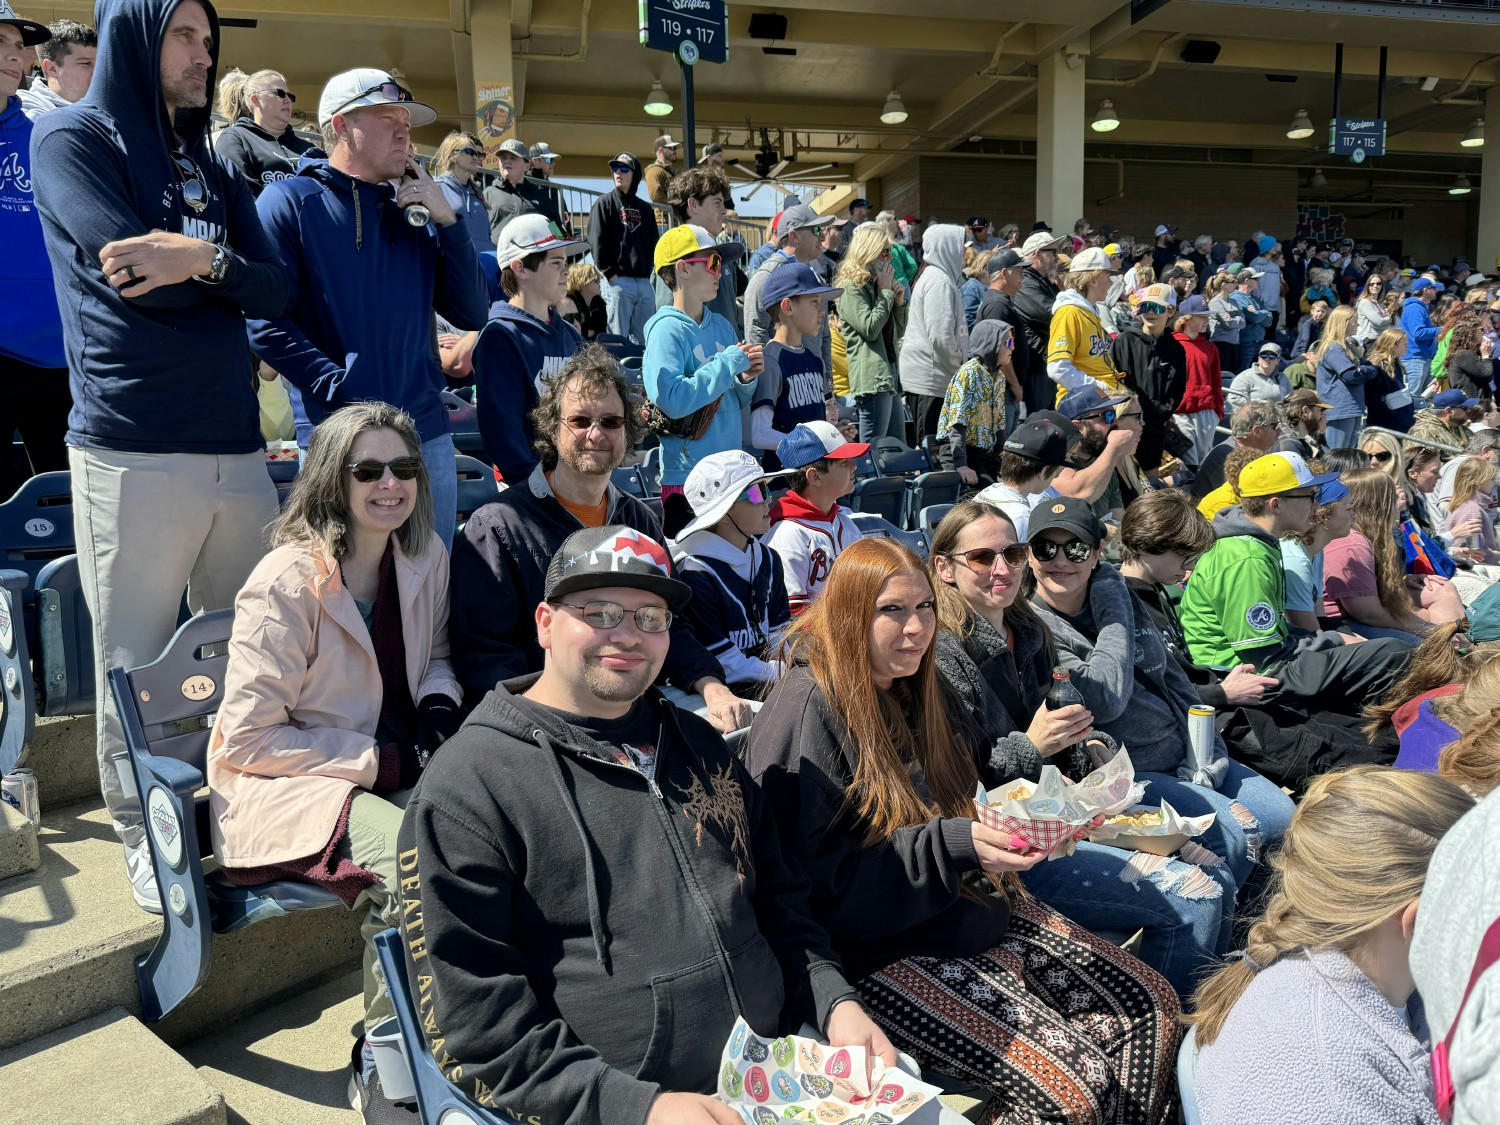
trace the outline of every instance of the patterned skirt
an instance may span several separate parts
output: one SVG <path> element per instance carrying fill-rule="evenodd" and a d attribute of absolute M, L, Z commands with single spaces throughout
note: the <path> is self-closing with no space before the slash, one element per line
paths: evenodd
<path fill-rule="evenodd" d="M 1167 981 L 1142 962 L 1034 900 L 1013 895 L 1010 927 L 999 947 L 969 958 L 911 957 L 864 978 L 856 985 L 870 1014 L 898 1048 L 910 1054 L 921 1067 L 974 1082 L 994 1094 L 989 1121 L 1014 1125 L 1160 1125 L 1177 1119 L 1176 1052 L 1179 1042 L 1178 999 Z"/>

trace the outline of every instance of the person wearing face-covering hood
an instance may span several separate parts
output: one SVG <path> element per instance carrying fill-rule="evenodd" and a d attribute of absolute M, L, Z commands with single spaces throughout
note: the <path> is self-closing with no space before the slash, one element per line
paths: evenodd
<path fill-rule="evenodd" d="M 227 608 L 265 550 L 262 530 L 277 513 L 276 495 L 266 471 L 244 319 L 279 315 L 287 302 L 288 280 L 277 252 L 262 228 L 250 189 L 239 172 L 208 147 L 209 99 L 217 80 L 219 20 L 207 0 L 102 0 L 97 9 L 99 50 L 94 78 L 83 100 L 46 114 L 35 125 L 31 150 L 35 195 L 58 295 L 72 401 L 67 440 L 84 595 L 95 624 L 95 677 L 101 688 L 111 665 L 131 667 L 156 658 L 173 634 L 184 591 L 194 612 Z M 97 711 L 97 747 L 103 796 L 124 849 L 135 902 L 160 914 L 160 899 L 137 799 L 126 799 L 114 758 L 126 752 L 115 708 L 102 704 Z"/>
<path fill-rule="evenodd" d="M 1005 374 L 1014 345 L 1012 326 L 997 320 L 978 321 L 969 336 L 968 357 L 947 386 L 937 424 L 938 454 L 942 469 L 959 471 L 964 484 L 986 486 L 999 480 L 999 457 L 997 448 L 1004 438 Z"/>
<path fill-rule="evenodd" d="M 963 264 L 965 229 L 954 224 L 934 224 L 923 235 L 924 267 L 913 285 L 906 334 L 902 344 L 899 367 L 901 389 L 905 393 L 919 443 L 928 434 L 936 435 L 939 415 L 948 384 L 969 353 L 969 340 L 961 290 L 964 281 Z"/>

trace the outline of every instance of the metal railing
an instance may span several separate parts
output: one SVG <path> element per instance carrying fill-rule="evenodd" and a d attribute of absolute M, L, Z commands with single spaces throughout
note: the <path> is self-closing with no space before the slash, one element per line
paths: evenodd
<path fill-rule="evenodd" d="M 1366 426 L 1361 430 L 1361 434 L 1373 432 L 1389 435 L 1403 442 L 1419 444 L 1449 454 L 1464 454 L 1466 450 L 1454 445 L 1431 439 L 1413 436 L 1406 433 L 1379 426 Z"/>

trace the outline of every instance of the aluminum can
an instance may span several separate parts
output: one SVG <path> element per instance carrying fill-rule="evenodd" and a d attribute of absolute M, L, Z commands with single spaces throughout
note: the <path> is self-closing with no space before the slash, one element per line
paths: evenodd
<path fill-rule="evenodd" d="M 18 768 L 5 774 L 0 781 L 0 796 L 24 815 L 35 825 L 39 825 L 41 816 L 38 785 L 32 769 Z"/>
<path fill-rule="evenodd" d="M 1209 706 L 1198 705 L 1188 708 L 1188 734 L 1194 770 L 1202 769 L 1213 757 L 1213 744 L 1215 709 Z"/>

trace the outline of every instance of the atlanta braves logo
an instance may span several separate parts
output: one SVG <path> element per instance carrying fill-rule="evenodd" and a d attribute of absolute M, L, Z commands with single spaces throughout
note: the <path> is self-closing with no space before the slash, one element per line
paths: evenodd
<path fill-rule="evenodd" d="M 665 572 L 670 572 L 670 560 L 664 549 L 654 541 L 634 531 L 627 531 L 616 537 L 610 548 L 616 555 L 629 555 L 647 560 Z"/>
<path fill-rule="evenodd" d="M 19 154 L 11 151 L 0 162 L 0 191 L 12 187 L 21 192 L 30 193 L 32 189 L 32 182 L 27 171 L 21 164 Z"/>

